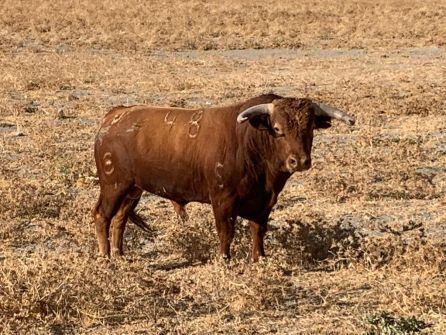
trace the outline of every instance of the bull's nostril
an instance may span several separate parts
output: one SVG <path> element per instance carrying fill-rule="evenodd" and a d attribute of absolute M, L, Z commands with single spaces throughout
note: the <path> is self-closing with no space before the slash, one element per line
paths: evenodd
<path fill-rule="evenodd" d="M 289 157 L 289 160 L 288 161 L 290 166 L 294 168 L 297 167 L 298 162 L 297 161 L 294 157 Z"/>

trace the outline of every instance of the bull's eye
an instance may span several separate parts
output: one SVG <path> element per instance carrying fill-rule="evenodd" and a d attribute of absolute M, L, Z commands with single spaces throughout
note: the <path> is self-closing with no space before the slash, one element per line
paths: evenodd
<path fill-rule="evenodd" d="M 275 123 L 273 127 L 274 132 L 275 136 L 283 136 L 284 134 L 282 130 L 280 125 L 277 123 Z"/>

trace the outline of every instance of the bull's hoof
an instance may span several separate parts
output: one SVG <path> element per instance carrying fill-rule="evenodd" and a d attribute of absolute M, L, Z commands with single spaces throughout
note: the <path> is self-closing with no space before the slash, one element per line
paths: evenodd
<path fill-rule="evenodd" d="M 121 258 L 123 255 L 124 257 L 124 254 L 122 250 L 115 248 L 113 248 L 112 251 L 112 257 Z"/>
<path fill-rule="evenodd" d="M 266 257 L 265 255 L 261 255 L 255 254 L 253 255 L 252 256 L 252 262 L 255 263 L 264 263 L 266 261 Z"/>
<path fill-rule="evenodd" d="M 109 262 L 110 260 L 110 254 L 107 254 L 99 252 L 97 255 L 96 260 L 102 262 Z"/>
<path fill-rule="evenodd" d="M 229 262 L 231 258 L 229 254 L 222 254 L 221 257 L 222 260 L 226 262 Z"/>
<path fill-rule="evenodd" d="M 180 222 L 184 223 L 188 221 L 189 219 L 189 215 L 184 210 L 184 212 L 177 214 L 177 217 Z"/>

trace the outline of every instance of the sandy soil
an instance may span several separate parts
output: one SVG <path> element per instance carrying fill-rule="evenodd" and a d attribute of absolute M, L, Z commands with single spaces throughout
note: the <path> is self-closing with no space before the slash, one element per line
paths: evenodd
<path fill-rule="evenodd" d="M 384 334 L 392 322 L 382 316 L 385 312 L 396 319 L 414 317 L 409 326 L 390 334 L 404 334 L 423 321 L 429 325 L 421 334 L 446 334 L 446 211 L 446 56 L 444 27 L 438 23 L 446 16 L 444 2 L 350 1 L 338 7 L 329 1 L 304 2 L 298 7 L 287 1 L 271 9 L 266 2 L 240 4 L 235 11 L 227 9 L 234 4 L 226 0 L 225 5 L 177 4 L 172 15 L 160 1 L 148 9 L 128 1 L 129 9 L 116 20 L 116 13 L 123 10 L 121 4 L 99 9 L 82 1 L 75 9 L 59 1 L 35 6 L 26 2 L 7 2 L 0 9 L 0 220 L 0 333 L 82 334 L 236 334 Z M 265 92 L 296 96 L 308 96 L 337 106 L 356 116 L 358 122 L 352 129 L 340 123 L 315 135 L 312 170 L 291 177 L 270 219 L 266 247 L 269 258 L 255 265 L 249 261 L 250 240 L 245 221 L 239 220 L 232 261 L 227 265 L 217 258 L 217 237 L 209 205 L 189 204 L 190 221 L 180 224 L 167 200 L 146 194 L 138 208 L 153 230 L 146 234 L 130 223 L 126 232 L 126 258 L 106 262 L 96 258 L 96 242 L 90 213 L 99 191 L 91 147 L 102 116 L 113 105 L 143 103 L 168 106 L 208 106 L 228 104 Z M 224 12 L 232 23 L 211 30 L 220 14 Z M 269 30 L 253 24 L 257 17 L 270 17 Z M 141 24 L 151 10 L 154 14 L 153 26 Z M 289 19 L 296 35 L 277 24 Z M 189 14 L 201 9 L 209 17 L 196 15 L 186 24 Z M 33 24 L 27 27 L 25 17 L 34 12 Z M 384 323 L 374 327 L 373 317 Z"/>

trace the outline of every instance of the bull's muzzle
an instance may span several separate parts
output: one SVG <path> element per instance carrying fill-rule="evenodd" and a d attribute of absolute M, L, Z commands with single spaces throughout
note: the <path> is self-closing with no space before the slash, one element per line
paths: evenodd
<path fill-rule="evenodd" d="M 308 170 L 311 166 L 311 157 L 307 156 L 306 156 L 299 158 L 294 155 L 290 155 L 287 160 L 286 163 L 286 168 L 290 171 L 288 172 L 293 173 L 297 171 L 303 171 Z"/>

